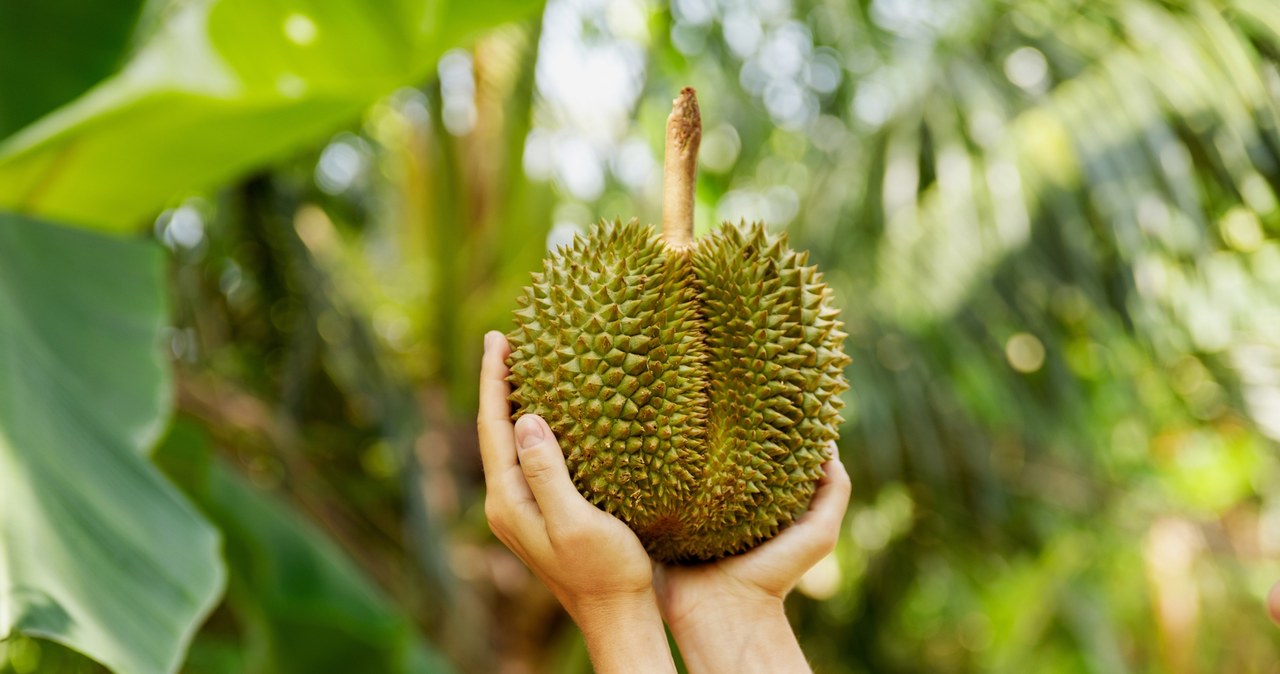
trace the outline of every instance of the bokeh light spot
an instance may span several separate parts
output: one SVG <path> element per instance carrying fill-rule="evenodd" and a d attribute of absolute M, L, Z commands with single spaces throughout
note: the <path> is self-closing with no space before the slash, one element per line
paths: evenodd
<path fill-rule="evenodd" d="M 1025 46 L 1014 50 L 1006 59 L 1004 63 L 1004 71 L 1009 80 L 1014 84 L 1025 90 L 1030 91 L 1038 90 L 1045 82 L 1048 72 L 1048 65 L 1043 53 L 1033 47 Z"/>
<path fill-rule="evenodd" d="M 1019 332 L 1010 337 L 1005 346 L 1005 352 L 1008 362 L 1015 370 L 1025 373 L 1032 373 L 1038 371 L 1043 365 L 1045 357 L 1045 348 L 1041 341 L 1031 333 Z"/>
<path fill-rule="evenodd" d="M 804 574 L 798 584 L 797 589 L 808 597 L 818 600 L 825 600 L 834 597 L 839 591 L 842 576 L 840 564 L 834 552 L 822 559 Z"/>
<path fill-rule="evenodd" d="M 699 161 L 701 166 L 712 172 L 723 173 L 729 171 L 734 165 L 741 149 L 741 140 L 735 128 L 728 124 L 720 124 L 704 135 L 699 155 Z"/>
<path fill-rule="evenodd" d="M 296 13 L 291 13 L 286 18 L 283 24 L 283 31 L 288 40 L 300 46 L 308 46 L 314 42 L 319 31 L 313 20 L 304 14 Z"/>
<path fill-rule="evenodd" d="M 1239 206 L 1228 211 L 1222 218 L 1219 225 L 1220 231 L 1224 241 L 1231 247 L 1242 252 L 1252 252 L 1257 250 L 1263 242 L 1264 238 L 1263 232 L 1257 217 L 1252 211 Z"/>

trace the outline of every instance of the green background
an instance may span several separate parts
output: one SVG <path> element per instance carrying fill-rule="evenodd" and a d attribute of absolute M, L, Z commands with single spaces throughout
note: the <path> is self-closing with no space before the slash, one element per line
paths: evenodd
<path fill-rule="evenodd" d="M 805 577 L 787 607 L 805 651 L 819 672 L 1277 673 L 1280 631 L 1267 621 L 1262 597 L 1280 573 L 1280 7 L 1267 0 L 1188 1 L 656 0 L 377 0 L 156 0 L 94 4 L 0 0 L 0 672 L 589 672 L 581 638 L 551 596 L 487 531 L 473 422 L 481 334 L 508 327 L 515 297 L 548 249 L 601 217 L 658 221 L 662 126 L 673 96 L 685 84 L 698 88 L 706 131 L 696 197 L 700 233 L 724 219 L 763 218 L 824 270 L 842 310 L 853 362 L 840 450 L 854 477 L 854 496 L 837 551 Z"/>

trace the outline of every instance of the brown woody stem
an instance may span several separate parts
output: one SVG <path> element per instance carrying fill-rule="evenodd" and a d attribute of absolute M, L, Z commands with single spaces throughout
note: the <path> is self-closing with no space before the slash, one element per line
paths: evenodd
<path fill-rule="evenodd" d="M 697 154 L 701 138 L 701 119 L 694 89 L 686 86 L 673 102 L 673 108 L 667 122 L 664 168 L 663 203 L 663 217 L 662 230 L 667 246 L 673 248 L 686 248 L 693 244 L 694 191 L 696 180 Z"/>

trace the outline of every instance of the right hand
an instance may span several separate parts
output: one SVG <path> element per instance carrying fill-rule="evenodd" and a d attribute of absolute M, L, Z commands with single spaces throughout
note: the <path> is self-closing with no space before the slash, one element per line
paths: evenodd
<path fill-rule="evenodd" d="M 851 493 L 850 479 L 833 448 L 833 457 L 824 464 L 824 475 L 819 482 L 808 511 L 774 538 L 747 552 L 710 563 L 694 565 L 665 565 L 659 567 L 655 580 L 660 607 L 668 624 L 677 629 L 697 610 L 715 605 L 731 605 L 739 609 L 763 608 L 770 610 L 781 607 L 783 600 L 805 572 L 834 549 Z"/>
<path fill-rule="evenodd" d="M 837 457 L 824 464 L 825 476 L 820 480 L 808 511 L 774 538 L 745 553 L 702 565 L 663 565 L 656 568 L 655 579 L 659 607 L 676 640 L 691 674 L 706 672 L 767 673 L 802 673 L 811 671 L 785 616 L 783 600 L 807 570 L 835 549 L 851 490 L 850 478 Z"/>

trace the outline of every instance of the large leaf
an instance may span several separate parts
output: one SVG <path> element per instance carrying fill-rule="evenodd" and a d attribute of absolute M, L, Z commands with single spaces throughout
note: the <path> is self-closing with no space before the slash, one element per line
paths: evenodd
<path fill-rule="evenodd" d="M 70 101 L 113 72 L 120 64 L 143 0 L 119 0 L 107 3 L 85 3 L 78 0 L 43 0 L 39 2 L 5 1 L 0 4 L 0 139 L 7 136 L 51 110 Z"/>
<path fill-rule="evenodd" d="M 412 623 L 392 605 L 329 538 L 281 502 L 254 488 L 208 452 L 208 440 L 198 426 L 179 420 L 157 453 L 157 460 L 224 533 L 230 578 L 227 603 L 244 626 L 245 670 L 290 674 L 309 674 L 313 672 L 366 672 L 372 674 L 428 674 L 453 670 L 423 646 Z"/>
<path fill-rule="evenodd" d="M 530 13 L 539 0 L 505 0 L 491 7 L 474 2 L 304 0 L 213 0 L 192 3 L 176 14 L 122 72 L 70 104 L 0 144 L 0 206 L 106 230 L 125 231 L 184 192 L 206 189 L 322 136 L 354 118 L 370 101 L 399 85 L 422 78 L 441 53 L 482 28 Z"/>
<path fill-rule="evenodd" d="M 155 246 L 68 230 L 0 212 L 0 640 L 15 632 L 60 641 L 123 673 L 146 674 L 174 671 L 195 626 L 219 595 L 224 578 L 217 557 L 218 535 L 148 461 L 144 455 L 168 414 L 170 382 L 158 349 L 164 317 L 162 258 Z"/>

